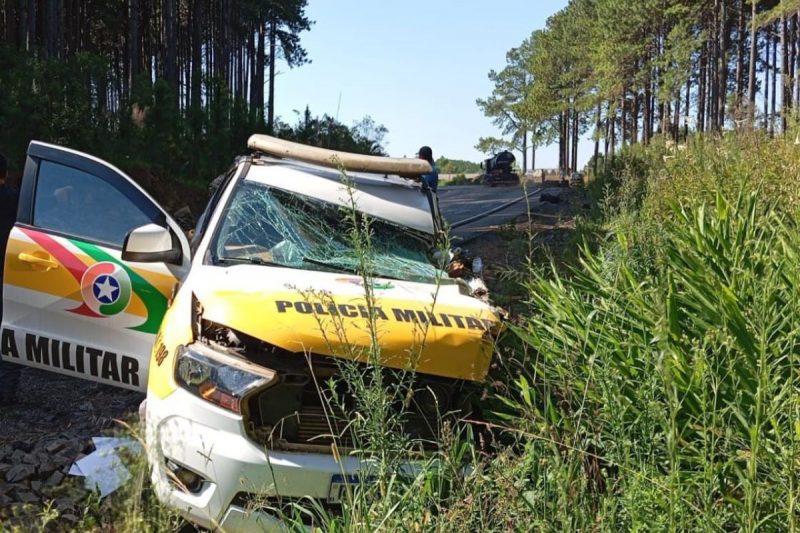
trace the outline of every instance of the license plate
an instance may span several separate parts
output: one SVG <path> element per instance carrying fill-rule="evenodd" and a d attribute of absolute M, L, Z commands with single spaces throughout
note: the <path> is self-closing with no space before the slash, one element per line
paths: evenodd
<path fill-rule="evenodd" d="M 340 504 L 347 498 L 348 490 L 353 491 L 357 488 L 365 484 L 374 483 L 374 479 L 363 479 L 356 475 L 347 475 L 337 474 L 332 476 L 328 499 L 328 503 L 336 504 Z"/>

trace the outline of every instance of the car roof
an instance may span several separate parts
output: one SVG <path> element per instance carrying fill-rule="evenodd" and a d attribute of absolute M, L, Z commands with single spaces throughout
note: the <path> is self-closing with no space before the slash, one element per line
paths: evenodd
<path fill-rule="evenodd" d="M 258 183 L 300 195 L 313 198 L 344 207 L 355 205 L 356 209 L 373 217 L 433 235 L 437 229 L 434 220 L 432 203 L 428 195 L 417 182 L 397 176 L 349 172 L 345 174 L 337 170 L 303 162 L 260 156 L 252 159 L 250 169 L 244 177 L 246 181 Z M 352 196 L 348 190 L 348 180 L 352 190 Z"/>

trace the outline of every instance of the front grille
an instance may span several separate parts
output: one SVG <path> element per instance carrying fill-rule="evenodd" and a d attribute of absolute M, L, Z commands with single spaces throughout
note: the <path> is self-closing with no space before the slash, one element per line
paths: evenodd
<path fill-rule="evenodd" d="M 250 435 L 256 442 L 278 449 L 311 449 L 330 454 L 334 444 L 340 450 L 364 447 L 366 443 L 354 441 L 353 426 L 341 408 L 332 406 L 332 402 L 322 403 L 319 393 L 310 382 L 300 387 L 295 384 L 280 384 L 260 392 L 249 400 L 245 414 L 246 426 Z M 402 416 L 402 428 L 405 436 L 426 450 L 434 449 L 439 439 L 441 421 L 436 417 L 427 417 L 417 412 L 404 412 Z"/>
<path fill-rule="evenodd" d="M 303 405 L 298 416 L 298 422 L 297 443 L 313 445 L 329 446 L 335 442 L 339 447 L 350 448 L 354 447 L 351 432 L 346 430 L 347 426 L 342 413 L 336 415 L 326 414 L 325 409 L 320 405 Z"/>

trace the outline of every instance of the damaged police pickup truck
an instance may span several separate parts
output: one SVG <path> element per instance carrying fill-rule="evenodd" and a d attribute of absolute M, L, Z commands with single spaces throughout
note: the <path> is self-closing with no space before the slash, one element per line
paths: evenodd
<path fill-rule="evenodd" d="M 417 402 L 404 427 L 411 437 L 436 441 L 437 413 L 469 411 L 465 392 L 487 375 L 500 322 L 498 312 L 485 301 L 485 287 L 467 263 L 447 269 L 438 250 L 443 231 L 436 197 L 415 179 L 430 169 L 424 161 L 366 157 L 326 151 L 255 135 L 249 141 L 254 154 L 239 158 L 209 202 L 191 242 L 162 207 L 124 173 L 97 158 L 65 148 L 33 141 L 29 147 L 17 220 L 6 250 L 0 356 L 7 361 L 148 393 L 142 409 L 152 478 L 158 498 L 200 526 L 228 531 L 272 528 L 279 520 L 266 509 L 248 509 L 249 496 L 310 497 L 336 505 L 343 483 L 367 478 L 365 461 L 349 452 L 354 444 L 323 398 L 320 383 L 337 376 L 344 359 L 360 365 L 377 337 L 382 367 L 415 370 L 418 389 L 436 395 L 435 401 Z M 360 276 L 364 263 L 348 238 L 348 208 L 354 220 L 370 220 L 372 271 Z"/>

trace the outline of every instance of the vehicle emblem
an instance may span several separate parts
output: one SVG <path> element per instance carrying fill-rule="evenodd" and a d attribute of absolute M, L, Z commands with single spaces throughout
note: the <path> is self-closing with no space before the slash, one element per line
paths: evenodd
<path fill-rule="evenodd" d="M 110 262 L 100 262 L 87 269 L 81 280 L 81 293 L 85 304 L 94 312 L 103 316 L 113 316 L 123 312 L 129 306 L 132 291 L 130 278 L 125 270 L 118 265 Z"/>

